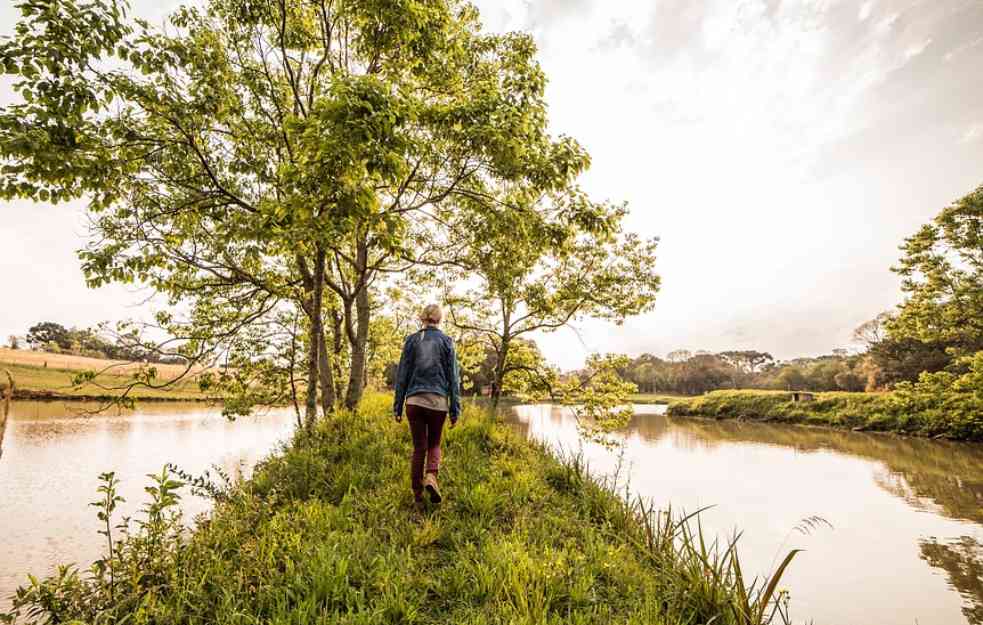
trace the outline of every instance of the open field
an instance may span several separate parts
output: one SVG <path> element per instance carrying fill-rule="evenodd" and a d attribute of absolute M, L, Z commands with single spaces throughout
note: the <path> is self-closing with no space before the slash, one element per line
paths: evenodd
<path fill-rule="evenodd" d="M 129 374 L 146 365 L 143 363 L 101 359 L 65 354 L 60 354 L 27 350 L 15 350 L 7 348 L 0 348 L 0 363 L 38 367 L 43 367 L 74 371 L 89 370 L 101 370 L 113 366 L 112 372 L 119 374 Z M 184 371 L 184 367 L 179 365 L 157 364 L 155 366 L 160 376 L 166 379 L 175 377 Z"/>
<path fill-rule="evenodd" d="M 178 377 L 185 369 L 178 365 L 150 365 L 139 363 L 105 360 L 71 355 L 0 348 L 0 369 L 9 369 L 15 380 L 16 386 L 15 399 L 105 399 L 118 395 L 120 391 L 108 390 L 131 382 L 133 373 L 137 372 L 141 367 L 152 366 L 156 368 L 159 381 L 163 382 Z M 207 398 L 198 388 L 194 375 L 167 389 L 136 388 L 128 395 L 136 399 L 153 400 L 201 400 Z M 72 389 L 72 377 L 83 371 L 101 371 L 109 369 L 95 380 L 99 386 L 90 384 L 80 389 Z"/>

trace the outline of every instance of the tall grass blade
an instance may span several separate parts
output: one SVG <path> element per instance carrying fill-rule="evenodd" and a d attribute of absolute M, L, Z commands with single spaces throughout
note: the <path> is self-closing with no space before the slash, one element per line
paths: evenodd
<path fill-rule="evenodd" d="M 802 549 L 792 549 L 772 576 L 758 602 L 758 623 L 763 621 L 764 614 L 767 607 L 771 601 L 772 596 L 786 569 L 796 555 Z"/>
<path fill-rule="evenodd" d="M 739 611 L 737 615 L 740 623 L 745 624 L 749 623 L 751 616 L 751 607 L 740 564 L 739 559 L 735 554 L 732 558 L 732 564 L 735 575 L 735 589 L 738 595 L 739 605 L 737 606 Z M 736 540 L 732 543 L 730 549 L 736 549 Z"/>

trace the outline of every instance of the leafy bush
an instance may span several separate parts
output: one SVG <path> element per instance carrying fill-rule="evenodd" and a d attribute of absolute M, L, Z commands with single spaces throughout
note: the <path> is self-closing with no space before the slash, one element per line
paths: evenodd
<path fill-rule="evenodd" d="M 959 360 L 956 363 L 966 368 L 966 372 L 960 375 L 947 372 L 922 373 L 916 383 L 905 382 L 898 385 L 891 399 L 892 408 L 898 415 L 911 415 L 923 423 L 923 429 L 929 434 L 967 440 L 983 441 L 983 351 Z"/>

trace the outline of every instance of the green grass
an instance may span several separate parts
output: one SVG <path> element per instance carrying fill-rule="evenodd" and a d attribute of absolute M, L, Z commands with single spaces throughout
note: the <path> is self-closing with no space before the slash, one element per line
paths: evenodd
<path fill-rule="evenodd" d="M 321 623 L 588 624 L 631 623 L 651 625 L 692 623 L 745 624 L 769 622 L 786 595 L 775 593 L 775 584 L 755 584 L 748 595 L 732 545 L 709 546 L 694 525 L 625 501 L 589 477 L 578 458 L 561 461 L 504 426 L 494 424 L 477 409 L 468 407 L 459 427 L 446 433 L 445 459 L 440 478 L 445 500 L 441 506 L 416 509 L 409 491 L 408 464 L 410 441 L 406 425 L 391 422 L 389 396 L 370 396 L 359 415 L 342 414 L 321 425 L 314 435 L 300 437 L 260 465 L 251 481 L 222 493 L 215 513 L 189 536 L 158 529 L 117 540 L 116 553 L 95 579 L 64 569 L 54 578 L 21 591 L 16 603 L 24 616 L 32 607 L 38 620 L 146 623 Z"/>
<path fill-rule="evenodd" d="M 670 405 L 681 399 L 685 399 L 688 397 L 681 395 L 650 393 L 638 393 L 629 396 L 629 398 L 632 403 L 639 404 L 665 404 Z"/>
<path fill-rule="evenodd" d="M 133 379 L 131 375 L 106 373 L 100 375 L 96 381 L 105 389 L 89 384 L 79 389 L 72 388 L 72 378 L 81 371 L 73 369 L 61 369 L 50 367 L 41 367 L 19 364 L 0 363 L 0 370 L 5 369 L 10 371 L 16 382 L 15 399 L 108 399 L 119 395 L 121 391 L 105 390 L 131 383 Z M 151 389 L 137 386 L 128 395 L 134 399 L 151 400 L 165 400 L 184 401 L 209 399 L 199 389 L 196 381 L 188 378 L 167 389 Z"/>
<path fill-rule="evenodd" d="M 867 393 L 825 392 L 815 393 L 815 401 L 793 402 L 791 392 L 755 390 L 715 391 L 701 396 L 673 401 L 668 410 L 670 416 L 694 416 L 721 419 L 738 419 L 833 427 L 866 431 L 894 432 L 914 436 L 939 437 L 960 440 L 978 440 L 975 433 L 947 421 L 944 413 L 928 415 L 909 408 L 895 399 L 892 393 Z"/>

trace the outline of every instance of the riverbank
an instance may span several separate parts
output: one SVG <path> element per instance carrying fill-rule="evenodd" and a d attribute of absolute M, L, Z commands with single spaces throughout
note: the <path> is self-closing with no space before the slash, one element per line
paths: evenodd
<path fill-rule="evenodd" d="M 122 391 L 114 390 L 133 382 L 133 373 L 142 367 L 153 366 L 158 370 L 158 382 L 164 382 L 177 377 L 183 373 L 184 367 L 173 365 L 148 365 L 141 363 L 131 363 L 59 354 L 0 348 L 0 371 L 7 369 L 15 379 L 14 399 L 47 401 L 60 400 L 105 401 L 118 397 Z M 127 395 L 134 399 L 145 401 L 209 401 L 214 399 L 199 389 L 196 379 L 192 376 L 165 389 L 154 389 L 137 386 Z M 98 385 L 89 383 L 80 388 L 74 388 L 72 382 L 74 377 L 84 371 L 102 372 L 95 381 Z"/>
<path fill-rule="evenodd" d="M 116 622 L 137 617 L 141 622 L 584 623 L 767 622 L 764 596 L 745 598 L 731 552 L 704 553 L 691 525 L 668 522 L 665 516 L 643 515 L 587 476 L 583 464 L 573 459 L 563 463 L 506 427 L 489 422 L 480 410 L 468 408 L 458 427 L 446 433 L 445 460 L 440 477 L 445 503 L 417 511 L 408 492 L 407 461 L 411 447 L 406 425 L 392 422 L 390 396 L 371 395 L 359 415 L 342 414 L 321 425 L 313 437 L 299 438 L 259 465 L 252 480 L 227 491 L 219 485 L 216 511 L 190 535 L 175 536 L 164 508 L 147 530 L 118 542 L 101 578 L 75 581 L 70 574 L 22 594 L 19 604 L 58 606 L 57 621 Z"/>
<path fill-rule="evenodd" d="M 911 401 L 892 392 L 876 393 L 821 392 L 813 394 L 813 401 L 794 401 L 791 392 L 756 390 L 738 390 L 734 391 L 714 391 L 701 396 L 688 398 L 674 398 L 668 402 L 668 415 L 675 416 L 729 419 L 821 426 L 862 431 L 889 432 L 912 436 L 979 442 L 983 441 L 983 415 L 961 415 L 963 405 L 950 405 L 944 400 L 935 403 Z"/>
<path fill-rule="evenodd" d="M 645 405 L 666 405 L 671 404 L 681 399 L 687 399 L 689 396 L 667 394 L 649 393 L 637 393 L 629 396 L 629 401 L 634 404 Z"/>

